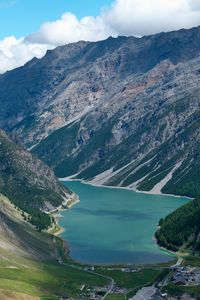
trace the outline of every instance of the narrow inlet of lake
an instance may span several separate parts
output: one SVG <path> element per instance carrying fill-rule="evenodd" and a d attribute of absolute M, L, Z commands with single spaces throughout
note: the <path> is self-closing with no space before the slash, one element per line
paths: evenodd
<path fill-rule="evenodd" d="M 70 256 L 79 262 L 93 264 L 138 264 L 157 263 L 170 261 L 173 257 L 167 252 L 162 251 L 155 243 L 153 239 L 159 220 L 190 200 L 183 197 L 177 197 L 162 195 L 151 195 L 143 193 L 139 193 L 126 189 L 98 187 L 82 183 L 79 181 L 68 181 L 63 183 L 77 193 L 80 199 L 80 203 L 76 204 L 70 209 L 62 212 L 62 217 L 59 223 L 65 230 L 60 237 L 68 241 L 70 249 Z"/>

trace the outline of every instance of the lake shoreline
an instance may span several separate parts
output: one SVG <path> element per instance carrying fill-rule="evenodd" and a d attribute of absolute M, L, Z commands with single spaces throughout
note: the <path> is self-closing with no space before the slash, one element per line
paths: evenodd
<path fill-rule="evenodd" d="M 67 180 L 70 187 L 70 182 L 77 182 L 78 186 L 79 185 L 78 182 L 88 186 L 101 188 L 106 189 L 106 188 L 113 189 L 117 190 L 118 189 L 128 190 L 132 192 L 136 192 L 134 190 L 130 188 L 118 187 L 113 187 L 101 185 L 94 184 L 86 181 L 74 178 L 63 178 L 59 180 L 62 181 L 67 185 Z M 162 254 L 166 254 L 169 258 L 168 262 L 169 261 L 171 261 L 170 256 L 176 258 L 177 256 L 177 254 L 170 251 L 168 249 L 162 248 L 158 245 L 155 239 L 155 235 L 156 230 L 153 231 L 151 237 L 157 249 L 160 249 L 161 252 L 166 252 Z M 76 261 L 79 261 L 80 264 L 80 259 L 76 258 L 72 258 L 74 257 L 70 255 L 71 258 Z M 131 263 L 126 263 L 124 264 L 131 265 L 135 264 L 133 265 L 139 264 L 135 262 L 134 263 L 130 262 Z M 108 265 L 113 264 L 112 261 L 108 263 L 105 263 L 103 264 Z M 141 192 L 137 194 L 144 194 L 142 195 L 149 194 L 150 193 L 145 193 Z M 151 265 L 153 263 L 151 262 L 147 263 L 147 261 L 145 264 Z M 101 265 L 101 263 L 96 262 L 95 265 Z M 170 198 L 170 195 L 165 195 L 161 194 L 160 196 L 169 196 Z M 71 239 L 69 238 L 65 238 L 65 240 L 69 241 Z M 180 196 L 174 196 L 177 198 L 183 198 Z M 79 194 L 78 190 L 75 189 L 76 193 Z M 72 183 L 71 188 L 73 191 L 73 185 Z M 158 199 L 155 201 L 159 201 L 159 198 L 155 198 Z M 117 262 L 115 263 L 114 264 L 116 265 L 119 263 Z M 59 232 L 59 234 L 63 233 L 63 231 L 61 232 Z M 83 259 L 82 264 L 84 264 L 84 260 Z M 173 199 L 171 199 L 171 200 L 173 204 Z M 180 206 L 180 202 L 178 200 L 178 202 Z M 63 226 L 62 224 L 62 226 L 66 228 L 66 226 Z M 184 197 L 185 199 L 186 202 L 186 197 Z M 150 194 L 151 196 L 153 195 L 151 194 Z M 91 192 L 92 194 L 92 189 Z"/>
<path fill-rule="evenodd" d="M 69 209 L 70 209 L 76 204 L 80 202 L 79 196 L 75 193 L 72 193 L 68 198 L 66 197 L 61 205 L 54 209 L 48 212 L 54 219 L 54 223 L 52 225 L 47 231 L 47 232 L 56 236 L 61 235 L 65 230 L 65 228 L 61 227 L 59 224 L 60 219 L 62 216 L 58 213 Z"/>
<path fill-rule="evenodd" d="M 114 186 L 110 186 L 102 184 L 97 184 L 90 181 L 84 180 L 85 179 L 74 178 L 74 175 L 71 176 L 62 178 L 58 178 L 58 180 L 62 182 L 69 181 L 78 181 L 84 184 L 89 185 L 96 187 L 112 189 L 119 189 L 128 190 L 133 192 L 145 194 L 149 195 L 162 196 L 166 196 L 178 198 L 185 198 L 191 200 L 195 199 L 187 196 L 176 195 L 172 194 L 166 194 L 161 192 L 159 193 L 153 193 L 146 191 L 142 191 L 128 187 Z"/>

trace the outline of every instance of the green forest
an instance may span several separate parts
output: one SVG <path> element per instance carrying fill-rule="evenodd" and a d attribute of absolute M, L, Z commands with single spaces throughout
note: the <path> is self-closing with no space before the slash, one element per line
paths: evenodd
<path fill-rule="evenodd" d="M 159 224 L 160 228 L 156 233 L 156 237 L 159 245 L 164 247 L 170 250 L 176 251 L 182 248 L 186 248 L 196 250 L 200 250 L 200 198 L 196 198 L 198 199 L 193 200 L 175 211 L 169 215 L 165 218 L 160 220 Z"/>

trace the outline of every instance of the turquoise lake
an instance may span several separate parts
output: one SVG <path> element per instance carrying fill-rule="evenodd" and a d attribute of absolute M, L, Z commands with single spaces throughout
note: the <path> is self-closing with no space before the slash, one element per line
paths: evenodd
<path fill-rule="evenodd" d="M 60 220 L 60 225 L 66 229 L 61 235 L 62 238 L 68 241 L 70 249 L 70 256 L 74 259 L 82 263 L 99 264 L 138 264 L 165 262 L 174 258 L 168 253 L 161 250 L 154 242 L 153 237 L 160 219 L 189 201 L 189 199 L 170 196 L 160 195 L 151 195 L 143 193 L 137 193 L 130 190 L 115 188 L 97 187 L 77 181 L 69 181 L 64 183 L 72 190 L 78 194 L 81 201 L 70 209 L 62 212 L 62 216 Z"/>

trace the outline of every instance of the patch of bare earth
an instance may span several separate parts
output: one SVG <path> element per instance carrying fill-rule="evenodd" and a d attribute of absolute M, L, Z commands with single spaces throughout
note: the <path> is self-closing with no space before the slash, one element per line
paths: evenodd
<path fill-rule="evenodd" d="M 0 290 L 0 299 L 9 300 L 39 300 L 39 298 L 20 293 L 16 293 L 8 291 Z"/>

